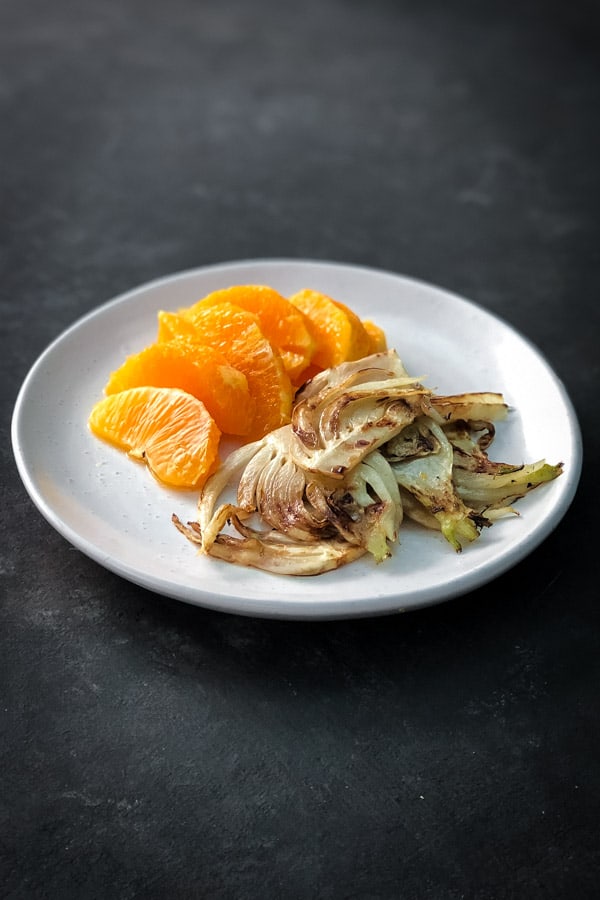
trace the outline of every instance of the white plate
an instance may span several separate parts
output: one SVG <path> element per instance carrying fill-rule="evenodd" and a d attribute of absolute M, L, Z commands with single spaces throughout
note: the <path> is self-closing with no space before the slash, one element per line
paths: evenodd
<path fill-rule="evenodd" d="M 509 326 L 472 303 L 433 286 L 385 272 L 354 266 L 312 261 L 260 260 L 212 266 L 157 280 L 117 298 L 82 318 L 55 340 L 32 367 L 19 393 L 13 416 L 12 436 L 15 458 L 26 489 L 44 517 L 73 545 L 108 569 L 151 590 L 193 604 L 246 615 L 302 619 L 337 618 L 388 613 L 434 604 L 477 588 L 513 566 L 540 544 L 564 515 L 575 493 L 581 469 L 581 441 L 576 417 L 562 384 L 536 349 Z M 520 501 L 521 517 L 501 520 L 458 555 L 439 535 L 409 523 L 402 526 L 400 542 L 391 559 L 377 566 L 367 558 L 325 575 L 298 578 L 277 576 L 199 557 L 194 547 L 171 525 L 173 511 L 184 521 L 195 516 L 196 493 L 171 491 L 160 486 L 143 466 L 92 436 L 87 427 L 88 412 L 100 397 L 109 372 L 119 366 L 126 355 L 138 351 L 156 337 L 156 311 L 188 305 L 210 291 L 237 283 L 266 283 L 286 295 L 308 286 L 326 292 L 382 326 L 410 372 L 426 376 L 426 385 L 443 394 L 485 389 L 503 392 L 512 409 L 508 421 L 500 424 L 491 457 L 517 463 L 542 458 L 566 464 L 563 476 Z"/>

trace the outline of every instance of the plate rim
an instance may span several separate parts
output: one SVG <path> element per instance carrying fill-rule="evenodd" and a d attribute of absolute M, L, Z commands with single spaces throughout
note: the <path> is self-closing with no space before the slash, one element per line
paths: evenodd
<path fill-rule="evenodd" d="M 565 385 L 544 353 L 526 336 L 505 319 L 474 301 L 434 283 L 390 270 L 346 262 L 288 257 L 262 257 L 219 262 L 185 269 L 155 278 L 127 290 L 99 304 L 76 319 L 55 337 L 38 356 L 30 367 L 18 391 L 11 420 L 11 444 L 19 475 L 32 502 L 46 520 L 64 539 L 102 567 L 125 579 L 154 593 L 192 605 L 226 613 L 261 618 L 297 620 L 329 620 L 377 616 L 417 610 L 449 601 L 490 583 L 530 555 L 557 527 L 570 507 L 577 491 L 583 464 L 582 434 L 576 411 Z M 306 609 L 299 603 L 286 604 L 272 598 L 260 601 L 233 594 L 226 595 L 198 589 L 188 591 L 174 590 L 166 579 L 144 576 L 144 572 L 114 558 L 83 537 L 52 508 L 38 488 L 25 460 L 20 441 L 21 421 L 28 393 L 38 372 L 61 344 L 74 332 L 96 318 L 146 292 L 190 278 L 238 269 L 275 267 L 306 266 L 361 272 L 366 275 L 387 276 L 397 282 L 436 293 L 475 310 L 519 338 L 544 366 L 559 394 L 568 416 L 573 457 L 561 480 L 565 478 L 559 501 L 554 507 L 553 516 L 548 516 L 515 548 L 505 554 L 496 564 L 466 571 L 442 592 L 434 586 L 420 592 L 416 598 L 400 593 L 394 598 L 385 594 L 385 602 L 379 606 L 373 598 L 371 608 L 364 608 L 365 599 L 346 600 L 341 608 L 339 602 L 311 600 Z"/>

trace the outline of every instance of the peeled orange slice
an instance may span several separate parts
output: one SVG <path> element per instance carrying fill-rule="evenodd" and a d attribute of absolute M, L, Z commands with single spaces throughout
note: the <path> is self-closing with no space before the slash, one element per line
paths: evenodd
<path fill-rule="evenodd" d="M 248 435 L 253 419 L 254 402 L 250 396 L 246 376 L 228 363 L 223 353 L 214 347 L 194 343 L 188 340 L 179 339 L 152 344 L 136 354 L 129 356 L 119 368 L 112 372 L 105 388 L 105 394 L 109 395 L 135 387 L 146 386 L 176 388 L 183 390 L 202 401 L 222 432 L 233 435 Z"/>
<path fill-rule="evenodd" d="M 304 313 L 316 345 L 311 368 L 323 369 L 361 358 L 370 352 L 370 339 L 361 321 L 356 314 L 347 307 L 324 294 L 315 290 L 305 289 L 289 297 L 291 303 Z"/>
<path fill-rule="evenodd" d="M 208 295 L 189 308 L 179 310 L 179 314 L 192 316 L 200 309 L 227 301 L 256 315 L 262 332 L 281 356 L 290 379 L 294 381 L 310 362 L 315 348 L 315 343 L 303 313 L 288 300 L 271 287 L 260 285 L 238 285 L 213 292 Z"/>
<path fill-rule="evenodd" d="M 145 386 L 128 389 L 105 397 L 94 406 L 89 417 L 89 427 L 95 435 L 126 451 L 133 458 L 145 462 L 156 478 L 167 485 L 182 488 L 200 488 L 217 464 L 220 430 L 202 402 L 189 394 L 178 389 Z"/>
<path fill-rule="evenodd" d="M 369 354 L 381 352 L 387 350 L 387 340 L 384 330 L 370 320 L 363 320 L 362 322 L 363 326 L 369 337 L 370 345 L 369 350 Z"/>
<path fill-rule="evenodd" d="M 158 342 L 182 338 L 209 345 L 221 351 L 230 365 L 243 372 L 246 377 L 250 395 L 255 404 L 253 423 L 248 435 L 249 439 L 256 439 L 290 421 L 293 393 L 291 383 L 281 357 L 261 330 L 257 316 L 228 302 L 221 302 L 209 306 L 197 308 L 192 313 L 188 310 L 185 315 L 161 311 L 158 315 Z"/>

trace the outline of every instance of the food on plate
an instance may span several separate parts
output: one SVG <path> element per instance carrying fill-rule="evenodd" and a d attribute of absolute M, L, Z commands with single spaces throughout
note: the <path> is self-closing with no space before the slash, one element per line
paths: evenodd
<path fill-rule="evenodd" d="M 370 553 L 378 563 L 390 556 L 405 516 L 440 532 L 456 552 L 479 537 L 481 530 L 507 515 L 516 514 L 513 504 L 536 486 L 560 476 L 563 464 L 549 465 L 543 459 L 527 465 L 493 462 L 487 453 L 495 435 L 495 423 L 507 417 L 507 407 L 501 394 L 485 392 L 438 397 L 407 373 L 395 350 L 388 350 L 320 372 L 297 393 L 290 422 L 233 452 L 209 477 L 199 497 L 197 520 L 184 524 L 174 515 L 174 525 L 207 556 L 280 574 L 315 576 Z"/>
<path fill-rule="evenodd" d="M 368 346 L 373 350 L 385 347 L 385 333 L 373 322 L 362 323 L 348 307 L 310 291 L 300 293 L 321 298 L 312 303 L 313 310 L 309 316 L 287 298 L 267 285 L 234 285 L 208 294 L 191 305 L 172 311 L 158 311 L 158 330 L 155 342 L 128 356 L 110 376 L 103 392 L 108 396 L 136 387 L 172 388 L 184 391 L 203 402 L 221 434 L 255 440 L 289 422 L 295 392 L 307 378 L 321 371 L 338 333 L 344 332 L 341 323 L 346 323 L 343 342 L 338 346 L 336 359 L 353 358 Z M 314 319 L 319 309 L 321 331 L 315 329 Z"/>
<path fill-rule="evenodd" d="M 388 349 L 386 336 L 384 330 L 374 322 L 370 320 L 362 320 L 362 324 L 369 337 L 369 349 L 367 355 L 373 354 L 378 352 L 382 352 Z"/>
<path fill-rule="evenodd" d="M 348 306 L 314 289 L 303 289 L 288 298 L 264 285 L 238 285 L 213 292 L 178 311 L 159 310 L 156 341 L 129 357 L 109 376 L 104 397 L 93 408 L 88 421 L 92 432 L 146 463 L 157 479 L 167 485 L 200 490 L 197 520 L 185 524 L 173 515 L 174 525 L 207 556 L 286 575 L 317 575 L 369 554 L 379 563 L 390 556 L 405 517 L 437 531 L 457 551 L 478 538 L 482 530 L 506 515 L 516 515 L 515 502 L 537 486 L 560 476 L 563 464 L 494 462 L 488 458 L 497 423 L 506 418 L 508 409 L 502 394 L 482 391 L 445 396 L 435 394 L 407 371 L 379 324 L 359 318 Z M 243 441 L 223 462 L 218 458 L 222 433 Z"/>
<path fill-rule="evenodd" d="M 159 311 L 158 341 L 184 338 L 214 347 L 222 352 L 229 364 L 241 371 L 246 377 L 251 398 L 254 404 L 254 416 L 250 431 L 249 438 L 258 438 L 289 421 L 293 397 L 293 389 L 282 359 L 261 330 L 256 316 L 227 301 L 203 308 L 197 308 L 189 315 Z"/>
<path fill-rule="evenodd" d="M 190 307 L 180 310 L 180 314 L 192 319 L 198 310 L 224 302 L 228 302 L 257 316 L 259 326 L 264 335 L 281 357 L 286 371 L 292 383 L 298 384 L 301 374 L 311 362 L 315 349 L 315 342 L 310 332 L 306 318 L 289 300 L 270 287 L 262 285 L 239 285 L 212 292 Z"/>
<path fill-rule="evenodd" d="M 305 289 L 296 293 L 289 298 L 292 304 L 304 313 L 315 344 L 315 351 L 311 360 L 311 367 L 305 374 L 310 377 L 317 372 L 338 365 L 343 362 L 355 360 L 368 355 L 371 349 L 371 339 L 360 318 L 345 305 L 316 290 Z"/>
<path fill-rule="evenodd" d="M 129 456 L 145 463 L 155 477 L 166 485 L 183 488 L 200 488 L 217 463 L 220 432 L 214 420 L 200 400 L 179 389 L 143 386 L 127 389 L 105 397 L 94 406 L 89 418 L 89 426 L 95 435 L 128 452 Z"/>
<path fill-rule="evenodd" d="M 253 424 L 254 400 L 250 395 L 247 379 L 244 373 L 230 365 L 221 351 L 209 345 L 179 338 L 149 345 L 138 353 L 130 355 L 118 369 L 112 372 L 104 389 L 106 396 L 131 388 L 146 386 L 179 388 L 202 401 L 215 421 L 221 432 L 232 435 L 248 435 Z"/>

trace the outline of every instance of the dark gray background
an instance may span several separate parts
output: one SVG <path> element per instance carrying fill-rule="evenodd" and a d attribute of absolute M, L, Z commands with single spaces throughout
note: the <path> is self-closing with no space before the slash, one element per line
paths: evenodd
<path fill-rule="evenodd" d="M 598 345 L 600 45 L 597 4 L 324 0 L 320 2 L 188 2 L 3 0 L 0 6 L 0 242 L 2 473 L 0 708 L 0 893 L 7 898 L 442 898 L 592 898 L 598 882 L 599 767 L 597 557 Z M 504 317 L 539 346 L 565 383 L 581 419 L 587 462 L 576 501 L 559 527 L 533 555 L 491 586 L 447 604 L 405 616 L 340 623 L 302 624 L 256 621 L 183 606 L 122 581 L 72 549 L 36 512 L 18 478 L 10 446 L 10 419 L 18 388 L 35 358 L 67 325 L 110 297 L 160 275 L 220 261 L 275 256 L 334 260 L 381 267 L 441 284 Z"/>

